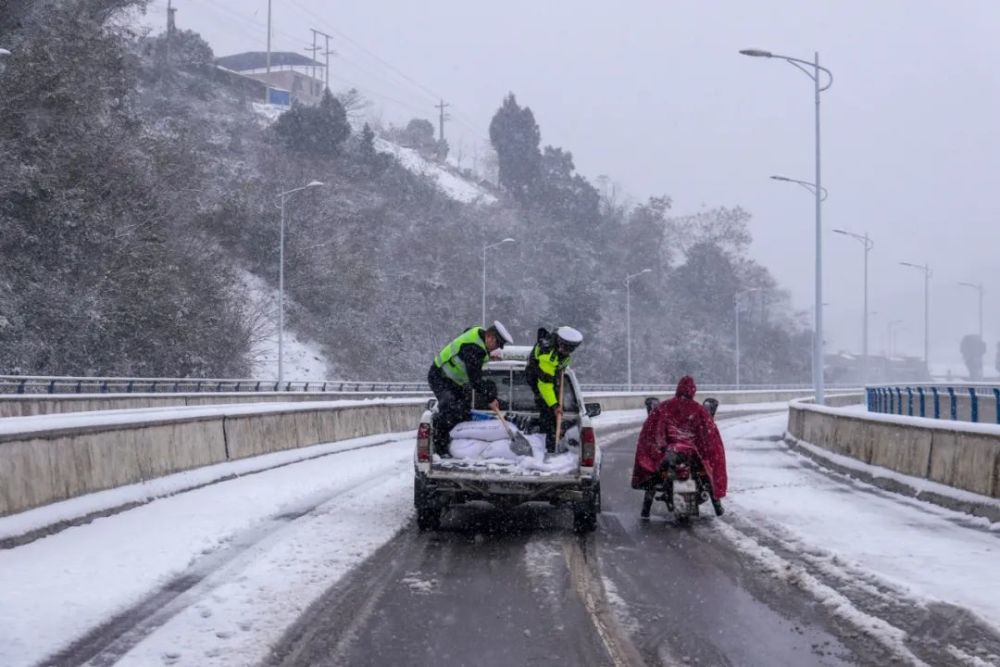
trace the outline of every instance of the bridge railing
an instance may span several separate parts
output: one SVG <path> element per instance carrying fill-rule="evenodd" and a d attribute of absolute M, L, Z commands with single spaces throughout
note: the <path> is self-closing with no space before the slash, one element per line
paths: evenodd
<path fill-rule="evenodd" d="M 954 420 L 978 423 L 1000 423 L 1000 385 L 988 383 L 929 383 L 870 386 L 865 389 L 868 412 Z"/>

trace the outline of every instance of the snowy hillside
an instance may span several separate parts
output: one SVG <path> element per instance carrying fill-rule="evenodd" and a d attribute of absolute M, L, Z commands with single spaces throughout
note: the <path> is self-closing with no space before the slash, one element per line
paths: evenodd
<path fill-rule="evenodd" d="M 441 165 L 423 158 L 416 150 L 400 146 L 378 136 L 375 141 L 375 146 L 379 151 L 391 154 L 398 159 L 401 164 L 412 172 L 425 176 L 434 181 L 440 190 L 453 199 L 465 203 L 472 203 L 491 204 L 497 202 L 496 198 L 480 185 L 455 174 L 445 169 Z"/>

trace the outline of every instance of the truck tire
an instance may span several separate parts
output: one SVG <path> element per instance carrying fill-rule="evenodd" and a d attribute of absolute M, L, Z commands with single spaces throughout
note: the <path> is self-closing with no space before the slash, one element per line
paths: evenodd
<path fill-rule="evenodd" d="M 438 530 L 440 526 L 443 510 L 431 494 L 426 491 L 423 481 L 420 477 L 416 477 L 414 483 L 414 503 L 416 511 L 418 529 L 422 531 L 431 530 Z"/>
<path fill-rule="evenodd" d="M 574 532 L 581 533 L 592 532 L 596 530 L 597 524 L 597 515 L 600 511 L 600 489 L 597 485 L 588 499 L 579 503 L 574 504 L 573 509 L 573 522 Z"/>
<path fill-rule="evenodd" d="M 435 507 L 425 506 L 417 508 L 417 523 L 419 531 L 437 531 L 440 527 L 442 511 L 440 507 Z"/>

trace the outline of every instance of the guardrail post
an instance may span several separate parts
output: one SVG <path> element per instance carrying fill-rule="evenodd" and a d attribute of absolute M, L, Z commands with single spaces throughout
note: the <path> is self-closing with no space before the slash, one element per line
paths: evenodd
<path fill-rule="evenodd" d="M 937 387 L 930 387 L 933 395 L 934 419 L 940 419 L 940 398 L 939 391 Z"/>
<path fill-rule="evenodd" d="M 957 420 L 957 400 L 955 390 L 953 387 L 948 387 L 947 390 L 949 394 L 950 400 L 950 420 Z"/>
<path fill-rule="evenodd" d="M 971 417 L 971 421 L 976 424 L 979 420 L 978 398 L 974 387 L 970 387 L 968 390 L 970 395 L 971 406 L 970 411 Z"/>
<path fill-rule="evenodd" d="M 18 384 L 17 391 L 18 394 L 24 394 L 25 392 L 25 388 L 26 380 L 22 379 Z"/>
<path fill-rule="evenodd" d="M 887 388 L 888 396 L 888 413 L 895 413 L 895 397 L 893 392 L 891 388 Z"/>
<path fill-rule="evenodd" d="M 898 416 L 903 414 L 902 393 L 901 388 L 897 386 L 895 389 L 896 395 L 896 408 Z"/>
<path fill-rule="evenodd" d="M 304 392 L 308 392 L 309 386 L 309 382 L 306 382 L 303 390 Z"/>
<path fill-rule="evenodd" d="M 995 412 L 996 420 L 997 424 L 1000 424 L 1000 388 L 994 388 L 993 391 L 995 399 Z"/>
<path fill-rule="evenodd" d="M 908 416 L 913 416 L 914 414 L 913 393 L 912 388 L 908 386 L 906 389 L 907 395 L 907 408 Z"/>
<path fill-rule="evenodd" d="M 327 382 L 324 382 L 322 386 L 322 390 L 320 391 L 326 392 L 327 390 Z"/>
<path fill-rule="evenodd" d="M 107 393 L 108 391 L 108 384 L 106 380 L 100 383 L 100 393 Z"/>
<path fill-rule="evenodd" d="M 77 382 L 76 387 L 76 393 L 80 394 L 81 392 L 82 394 L 82 380 Z"/>
<path fill-rule="evenodd" d="M 866 388 L 866 407 L 869 412 L 874 411 L 872 410 L 873 400 L 873 390 L 870 388 Z"/>
<path fill-rule="evenodd" d="M 53 394 L 55 389 L 55 380 L 50 380 L 48 387 L 48 392 L 49 394 Z"/>
<path fill-rule="evenodd" d="M 919 387 L 917 388 L 919 399 L 919 417 L 926 417 L 926 400 L 925 392 L 923 387 Z"/>
<path fill-rule="evenodd" d="M 130 380 L 127 384 L 126 391 L 126 393 L 132 393 L 133 391 L 134 381 Z"/>

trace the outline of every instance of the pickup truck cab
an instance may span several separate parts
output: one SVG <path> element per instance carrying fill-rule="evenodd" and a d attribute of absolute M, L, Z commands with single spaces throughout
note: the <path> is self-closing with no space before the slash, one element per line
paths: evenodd
<path fill-rule="evenodd" d="M 579 532 L 594 531 L 600 509 L 600 475 L 601 453 L 597 445 L 591 418 L 601 413 L 600 403 L 585 404 L 573 369 L 567 369 L 563 395 L 563 432 L 570 451 L 576 454 L 576 463 L 570 456 L 570 468 L 552 472 L 525 469 L 513 462 L 506 463 L 491 459 L 487 465 L 477 465 L 475 461 L 439 456 L 432 451 L 435 400 L 429 401 L 418 428 L 414 461 L 414 497 L 418 526 L 422 530 L 437 530 L 444 513 L 452 506 L 474 501 L 485 501 L 503 509 L 531 501 L 572 508 L 575 530 Z M 488 362 L 483 376 L 496 383 L 501 409 L 506 411 L 508 419 L 527 425 L 538 417 L 533 394 L 526 377 L 525 370 L 531 347 L 506 346 L 502 360 Z"/>

